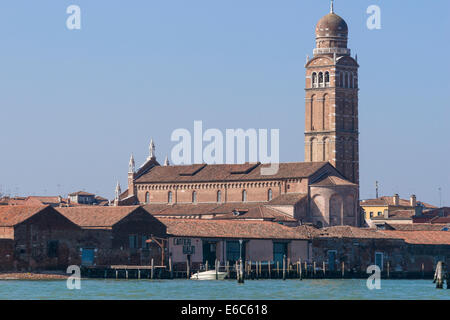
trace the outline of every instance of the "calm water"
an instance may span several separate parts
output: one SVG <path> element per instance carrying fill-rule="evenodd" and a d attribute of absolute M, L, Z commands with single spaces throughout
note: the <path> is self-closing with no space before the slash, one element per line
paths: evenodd
<path fill-rule="evenodd" d="M 68 290 L 65 280 L 42 281 L 0 280 L 0 299 L 251 299 L 373 299 L 450 299 L 450 290 L 437 290 L 432 282 L 428 280 L 382 280 L 380 290 L 371 290 L 367 289 L 365 280 L 270 280 L 260 280 L 248 281 L 244 284 L 239 285 L 234 281 L 199 281 L 177 280 L 154 281 L 146 280 L 81 280 L 81 290 Z"/>

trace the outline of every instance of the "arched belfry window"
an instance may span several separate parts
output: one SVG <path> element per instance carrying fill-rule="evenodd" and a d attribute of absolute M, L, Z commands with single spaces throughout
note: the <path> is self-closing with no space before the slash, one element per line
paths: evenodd
<path fill-rule="evenodd" d="M 325 73 L 325 85 L 328 86 L 329 86 L 330 82 L 330 76 L 328 71 L 326 72 Z"/>
<path fill-rule="evenodd" d="M 150 202 L 150 196 L 149 192 L 146 192 L 145 197 L 145 203 L 149 204 L 148 203 Z"/>
<path fill-rule="evenodd" d="M 217 190 L 217 202 L 220 202 L 218 203 L 222 202 L 221 193 L 220 189 L 218 192 Z"/>
<path fill-rule="evenodd" d="M 172 191 L 169 191 L 168 194 L 168 203 L 172 203 L 173 201 L 173 196 Z"/>
<path fill-rule="evenodd" d="M 339 75 L 339 87 L 342 87 L 340 88 L 344 87 L 344 79 L 343 72 L 340 72 Z"/>
<path fill-rule="evenodd" d="M 315 87 L 317 87 L 317 75 L 315 71 L 312 75 L 312 85 L 313 89 Z"/>
<path fill-rule="evenodd" d="M 346 88 L 350 88 L 350 73 L 347 73 L 346 84 Z"/>
<path fill-rule="evenodd" d="M 319 74 L 319 79 L 318 83 L 319 81 L 319 86 L 323 86 L 324 80 L 323 74 L 321 71 Z"/>
<path fill-rule="evenodd" d="M 248 191 L 244 190 L 242 192 L 242 201 L 245 202 L 247 201 L 247 192 Z"/>
<path fill-rule="evenodd" d="M 271 201 L 273 197 L 273 193 L 271 189 L 269 189 L 268 192 L 268 201 Z"/>
<path fill-rule="evenodd" d="M 192 196 L 192 202 L 195 203 L 197 202 L 197 192 L 195 191 L 193 191 Z"/>

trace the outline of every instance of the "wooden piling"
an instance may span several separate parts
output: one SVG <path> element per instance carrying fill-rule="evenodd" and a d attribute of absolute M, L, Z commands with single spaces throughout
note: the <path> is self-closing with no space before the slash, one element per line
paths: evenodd
<path fill-rule="evenodd" d="M 272 262 L 268 261 L 268 278 L 271 279 L 271 263 Z"/>
<path fill-rule="evenodd" d="M 187 260 L 186 262 L 187 270 L 186 274 L 187 272 L 187 279 L 190 279 L 190 269 L 189 260 Z"/>
<path fill-rule="evenodd" d="M 208 271 L 209 267 L 208 264 L 209 266 L 208 260 L 206 260 L 205 271 Z"/>
<path fill-rule="evenodd" d="M 390 263 L 391 262 L 387 261 L 387 278 L 390 278 Z"/>
<path fill-rule="evenodd" d="M 302 275 L 303 277 L 302 272 L 302 266 L 301 259 L 299 259 L 299 279 L 302 280 Z"/>
<path fill-rule="evenodd" d="M 128 279 L 128 270 L 126 268 L 126 279 Z"/>
<path fill-rule="evenodd" d="M 444 265 L 442 261 L 439 261 L 437 264 L 433 280 L 433 283 L 436 283 L 436 288 L 439 289 L 443 289 L 444 279 Z"/>
<path fill-rule="evenodd" d="M 173 271 L 172 260 L 170 256 L 169 259 L 169 266 L 170 278 L 173 279 Z"/>
<path fill-rule="evenodd" d="M 141 277 L 141 272 L 139 268 L 138 270 L 138 278 L 140 281 Z"/>
<path fill-rule="evenodd" d="M 305 276 L 308 277 L 308 266 L 306 261 L 304 262 L 305 270 Z"/>
<path fill-rule="evenodd" d="M 239 268 L 238 261 L 236 261 L 235 264 L 236 278 L 238 281 L 239 283 Z"/>
<path fill-rule="evenodd" d="M 323 276 L 325 279 L 326 275 L 326 266 L 324 261 L 323 264 L 323 269 L 322 267 L 323 271 Z"/>
<path fill-rule="evenodd" d="M 239 272 L 238 283 L 242 283 L 243 285 L 244 281 L 244 267 L 243 262 L 241 259 L 239 262 Z"/>
<path fill-rule="evenodd" d="M 152 257 L 151 262 L 151 278 L 153 281 L 154 277 L 154 260 Z"/>
<path fill-rule="evenodd" d="M 117 269 L 115 273 L 116 275 L 116 279 L 118 279 L 118 271 Z"/>
<path fill-rule="evenodd" d="M 229 261 L 226 261 L 226 266 L 225 266 L 228 280 L 230 277 L 230 268 Z"/>
<path fill-rule="evenodd" d="M 217 259 L 216 258 L 215 265 L 215 277 L 217 281 L 218 279 L 218 273 L 219 263 Z"/>
<path fill-rule="evenodd" d="M 283 259 L 283 280 L 286 280 L 286 257 L 284 254 Z"/>
<path fill-rule="evenodd" d="M 316 263 L 314 260 L 313 265 L 313 275 L 315 279 L 316 276 Z"/>
<path fill-rule="evenodd" d="M 422 278 L 424 278 L 424 264 L 423 262 L 421 266 Z"/>
<path fill-rule="evenodd" d="M 342 274 L 342 278 L 344 278 L 345 274 L 345 264 L 343 260 L 342 263 L 342 267 L 341 265 Z"/>
<path fill-rule="evenodd" d="M 281 277 L 279 275 L 279 261 L 277 261 L 277 278 Z"/>

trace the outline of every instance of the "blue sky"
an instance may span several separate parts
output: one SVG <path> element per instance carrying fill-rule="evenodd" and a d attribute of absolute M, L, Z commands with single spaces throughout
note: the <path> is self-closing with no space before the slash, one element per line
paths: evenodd
<path fill-rule="evenodd" d="M 313 55 L 315 23 L 330 10 L 328 0 L 281 1 L 267 0 L 205 0 L 137 1 L 46 0 L 36 1 L 13 0 L 0 2 L 1 127 L 0 192 L 23 195 L 65 194 L 82 189 L 112 198 L 117 179 L 125 189 L 128 159 L 132 151 L 139 166 L 147 156 L 150 137 L 154 137 L 158 159 L 162 161 L 176 143 L 169 141 L 172 130 L 179 128 L 193 129 L 193 120 L 202 120 L 204 128 L 280 128 L 280 161 L 303 161 L 304 103 L 304 66 L 306 54 Z M 381 195 L 399 193 L 403 198 L 415 192 L 419 200 L 439 204 L 438 186 L 442 188 L 442 203 L 450 205 L 449 137 L 450 102 L 449 60 L 450 1 L 336 0 L 335 11 L 347 21 L 350 29 L 350 47 L 360 63 L 360 138 L 361 198 L 373 197 L 375 180 L 379 181 Z M 81 30 L 66 29 L 66 9 L 71 3 L 81 7 Z M 381 7 L 382 30 L 368 30 L 366 8 L 373 3 Z"/>

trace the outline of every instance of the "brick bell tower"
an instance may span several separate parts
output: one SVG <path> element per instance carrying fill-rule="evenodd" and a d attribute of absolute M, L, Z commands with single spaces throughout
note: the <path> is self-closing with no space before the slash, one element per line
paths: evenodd
<path fill-rule="evenodd" d="M 316 46 L 312 60 L 307 57 L 306 69 L 305 122 L 305 162 L 327 161 L 334 165 L 348 180 L 359 185 L 359 158 L 358 143 L 359 139 L 358 124 L 358 68 L 357 57 L 351 58 L 351 50 L 347 48 L 348 36 L 348 26 L 342 18 L 335 14 L 332 0 L 330 13 L 319 20 L 316 27 Z"/>

